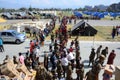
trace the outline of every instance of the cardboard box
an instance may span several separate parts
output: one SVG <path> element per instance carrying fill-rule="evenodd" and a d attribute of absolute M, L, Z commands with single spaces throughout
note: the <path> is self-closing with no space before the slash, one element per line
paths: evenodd
<path fill-rule="evenodd" d="M 115 75 L 115 80 L 120 80 L 120 66 L 116 66 Z"/>
<path fill-rule="evenodd" d="M 0 70 L 1 68 L 1 73 L 5 75 L 10 77 L 14 77 L 19 75 L 19 73 L 15 68 L 14 64 L 10 62 L 6 62 L 8 63 L 1 65 Z"/>
<path fill-rule="evenodd" d="M 25 65 L 21 64 L 17 66 L 16 68 L 19 72 L 23 72 L 26 76 L 27 75 L 31 74 L 28 70 Z"/>
<path fill-rule="evenodd" d="M 8 76 L 4 75 L 0 75 L 0 80 L 6 79 L 4 80 L 10 80 L 10 78 Z"/>
<path fill-rule="evenodd" d="M 27 74 L 24 80 L 33 80 L 31 78 L 33 77 L 29 77 Z"/>

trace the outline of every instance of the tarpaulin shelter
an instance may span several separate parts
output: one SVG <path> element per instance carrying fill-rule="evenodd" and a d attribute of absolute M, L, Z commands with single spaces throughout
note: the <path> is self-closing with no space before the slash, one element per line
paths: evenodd
<path fill-rule="evenodd" d="M 90 25 L 86 22 L 84 21 L 80 21 L 79 23 L 75 24 L 71 30 L 72 35 L 75 36 L 95 36 L 93 35 L 97 34 L 97 30 L 95 29 Z"/>
<path fill-rule="evenodd" d="M 93 13 L 88 11 L 83 11 L 82 13 L 87 15 L 91 15 Z"/>
<path fill-rule="evenodd" d="M 108 12 L 103 12 L 104 15 L 108 15 Z"/>
<path fill-rule="evenodd" d="M 75 11 L 74 14 L 74 15 L 78 17 L 82 17 L 83 15 L 79 12 Z"/>
<path fill-rule="evenodd" d="M 102 13 L 99 13 L 98 16 L 100 18 L 104 18 L 106 16 Z"/>
<path fill-rule="evenodd" d="M 117 17 L 117 15 L 118 14 L 111 12 L 109 13 L 111 17 Z"/>

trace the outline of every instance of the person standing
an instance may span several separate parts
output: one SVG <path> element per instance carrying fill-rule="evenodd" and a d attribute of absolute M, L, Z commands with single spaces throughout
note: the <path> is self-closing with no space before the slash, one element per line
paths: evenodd
<path fill-rule="evenodd" d="M 107 64 L 111 64 L 109 65 L 113 64 L 114 60 L 116 56 L 115 51 L 113 49 L 108 58 Z"/>
<path fill-rule="evenodd" d="M 91 70 L 92 74 L 91 77 L 92 79 L 90 80 L 99 80 L 99 74 L 101 70 L 101 69 L 105 68 L 102 66 L 102 64 L 105 59 L 105 57 L 101 55 L 98 60 L 99 61 L 96 61 L 93 65 Z"/>
<path fill-rule="evenodd" d="M 50 58 L 50 61 L 52 65 L 52 70 L 55 70 L 56 68 L 57 61 L 56 54 L 55 52 L 52 52 L 52 54 Z"/>
<path fill-rule="evenodd" d="M 55 42 L 54 41 L 54 36 L 55 36 L 53 32 L 51 34 L 51 43 Z"/>
<path fill-rule="evenodd" d="M 96 60 L 100 57 L 100 53 L 102 46 L 101 44 L 97 49 L 96 54 L 97 55 Z"/>
<path fill-rule="evenodd" d="M 18 64 L 19 63 L 16 56 L 13 56 L 13 62 L 14 64 Z"/>
<path fill-rule="evenodd" d="M 72 77 L 73 70 L 72 69 L 71 63 L 69 63 L 68 66 L 67 71 L 67 75 L 66 80 L 73 80 Z"/>
<path fill-rule="evenodd" d="M 80 62 L 80 58 L 78 58 L 78 60 L 76 62 L 76 69 L 77 79 L 75 80 L 83 80 L 84 74 L 84 64 Z"/>
<path fill-rule="evenodd" d="M 107 57 L 108 51 L 108 47 L 104 47 L 106 48 L 102 50 L 101 54 L 105 56 L 106 57 Z"/>
<path fill-rule="evenodd" d="M 63 69 L 63 74 L 65 78 L 66 76 L 65 75 L 67 71 L 69 60 L 68 62 L 67 55 L 65 53 L 62 59 L 61 58 L 61 62 Z"/>
<path fill-rule="evenodd" d="M 48 72 L 48 54 L 45 54 L 44 57 L 44 66 Z"/>
<path fill-rule="evenodd" d="M 114 39 L 116 34 L 116 29 L 117 28 L 113 27 L 112 32 L 112 39 Z"/>
<path fill-rule="evenodd" d="M 72 70 L 74 69 L 74 62 L 75 58 L 73 54 L 73 53 L 68 50 L 68 56 L 67 54 L 68 61 L 70 61 L 71 62 Z"/>
<path fill-rule="evenodd" d="M 2 38 L 0 38 L 0 52 L 3 52 L 4 51 L 3 42 Z"/>
<path fill-rule="evenodd" d="M 63 68 L 60 60 L 58 60 L 57 65 L 57 67 L 58 79 L 61 80 L 63 71 Z"/>
<path fill-rule="evenodd" d="M 88 65 L 89 67 L 91 62 L 92 64 L 92 66 L 94 61 L 95 55 L 95 50 L 94 52 L 95 49 L 93 47 L 90 55 L 89 58 L 89 65 Z"/>
<path fill-rule="evenodd" d="M 9 60 L 10 59 L 9 55 L 6 55 L 5 60 L 4 58 L 3 63 L 6 63 L 8 59 Z"/>
<path fill-rule="evenodd" d="M 20 54 L 19 52 L 19 62 L 22 64 L 24 64 L 24 57 L 21 52 Z"/>

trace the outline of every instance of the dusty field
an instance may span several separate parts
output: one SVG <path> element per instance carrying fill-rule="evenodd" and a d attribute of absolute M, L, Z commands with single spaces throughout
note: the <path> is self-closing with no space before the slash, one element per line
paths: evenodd
<path fill-rule="evenodd" d="M 6 20 L 1 18 L 0 19 L 0 24 L 2 22 L 6 22 Z"/>
<path fill-rule="evenodd" d="M 110 26 L 95 26 L 94 28 L 99 31 L 97 33 L 95 36 L 79 36 L 79 38 L 78 39 L 82 41 L 91 41 L 96 40 L 94 41 L 120 41 L 120 35 L 115 37 L 115 39 L 113 40 L 111 36 L 112 28 L 114 27 Z M 57 28 L 58 30 L 59 25 L 56 25 L 55 29 L 53 31 L 54 33 Z M 73 26 L 71 25 L 67 25 L 67 29 L 71 28 Z M 70 39 L 72 40 L 75 39 L 76 36 L 72 36 Z M 45 38 L 48 40 L 50 40 L 50 35 L 47 37 Z"/>

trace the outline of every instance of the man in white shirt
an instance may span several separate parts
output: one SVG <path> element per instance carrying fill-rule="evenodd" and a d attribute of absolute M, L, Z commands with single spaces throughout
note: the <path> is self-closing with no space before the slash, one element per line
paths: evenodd
<path fill-rule="evenodd" d="M 62 65 L 63 69 L 64 72 L 63 73 L 65 78 L 65 74 L 67 71 L 67 69 L 69 61 L 68 62 L 67 55 L 65 53 L 64 56 L 61 60 Z"/>
<path fill-rule="evenodd" d="M 72 52 L 68 52 L 67 58 L 69 61 L 74 60 L 74 56 Z"/>
<path fill-rule="evenodd" d="M 67 59 L 71 62 L 72 67 L 72 71 L 74 68 L 74 60 L 75 58 L 72 52 L 68 51 Z"/>

